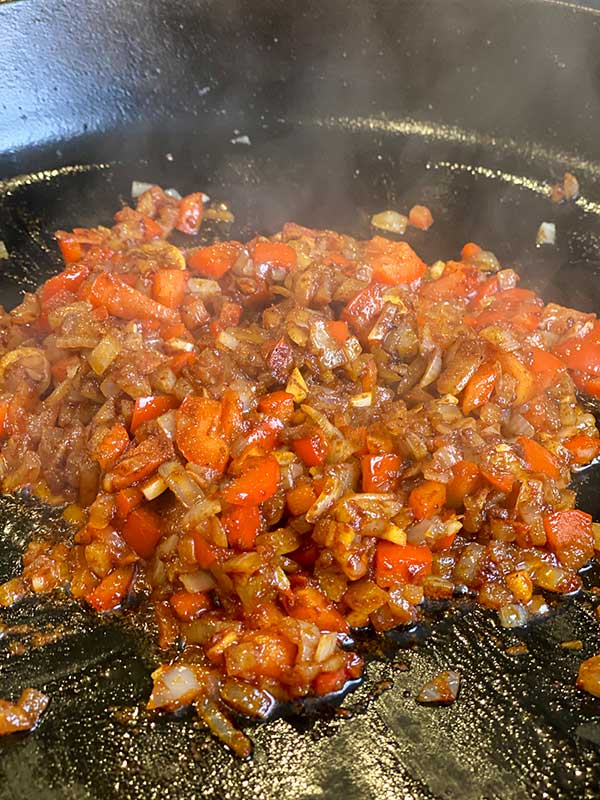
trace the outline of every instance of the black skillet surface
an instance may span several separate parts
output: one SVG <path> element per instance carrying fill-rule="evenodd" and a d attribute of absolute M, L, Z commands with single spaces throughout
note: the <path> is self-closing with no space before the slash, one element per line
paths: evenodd
<path fill-rule="evenodd" d="M 74 13 L 61 2 L 0 6 L 0 32 L 10 31 L 10 47 L 0 49 L 2 168 L 6 176 L 55 167 L 59 169 L 0 183 L 0 235 L 12 256 L 3 265 L 0 289 L 7 305 L 59 266 L 50 235 L 55 228 L 108 221 L 120 197 L 128 198 L 131 178 L 157 181 L 186 191 L 198 188 L 229 202 L 237 217 L 232 236 L 274 231 L 287 219 L 369 235 L 368 215 L 389 206 L 403 209 L 420 200 L 432 208 L 437 223 L 429 233 L 410 237 L 425 259 L 448 258 L 467 240 L 477 240 L 522 271 L 525 281 L 550 299 L 598 311 L 600 168 L 597 142 L 599 17 L 561 3 L 454 3 L 308 4 L 301 13 L 276 3 L 237 5 L 133 3 L 124 8 L 92 2 Z M 24 625 L 19 634 L 0 636 L 0 696 L 13 696 L 29 684 L 47 690 L 53 702 L 35 734 L 0 740 L 0 799 L 39 798 L 304 798 L 591 798 L 600 796 L 600 702 L 573 688 L 579 660 L 600 651 L 600 636 L 592 592 L 559 604 L 547 620 L 518 633 L 500 629 L 494 617 L 464 602 L 451 609 L 434 609 L 420 629 L 362 645 L 371 656 L 363 685 L 340 702 L 345 711 L 310 707 L 301 715 L 289 712 L 271 724 L 247 726 L 256 745 L 253 760 L 240 764 L 190 718 L 149 717 L 137 709 L 147 695 L 154 654 L 126 618 L 99 619 L 68 603 L 27 603 L 1 616 L 8 625 Z M 43 511 L 24 500 L 1 498 L 0 580 L 14 575 L 24 542 L 49 522 Z M 451 666 L 464 676 L 459 701 L 449 708 L 420 707 L 413 700 L 424 680 Z M 544 195 L 544 187 L 568 166 L 579 175 L 585 196 L 574 206 L 554 208 Z M 597 468 L 577 477 L 581 506 L 600 516 Z M 557 248 L 535 249 L 535 233 L 542 219 L 557 223 Z M 583 651 L 563 650 L 560 642 L 580 638 Z M 57 639 L 40 647 L 34 632 L 54 633 Z M 525 641 L 529 652 L 511 656 L 506 648 Z M 600 581 L 589 572 L 587 586 Z"/>

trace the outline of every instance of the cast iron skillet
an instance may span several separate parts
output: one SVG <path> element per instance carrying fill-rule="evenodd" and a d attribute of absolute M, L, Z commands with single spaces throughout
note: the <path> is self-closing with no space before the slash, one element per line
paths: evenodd
<path fill-rule="evenodd" d="M 410 239 L 426 260 L 451 257 L 467 239 L 478 241 L 524 273 L 524 282 L 554 301 L 598 311 L 600 180 L 599 116 L 600 13 L 561 2 L 323 2 L 190 2 L 175 0 L 72 4 L 61 0 L 0 5 L 0 235 L 11 255 L 2 265 L 0 293 L 7 307 L 59 267 L 51 231 L 109 220 L 119 200 L 128 198 L 132 177 L 188 190 L 200 189 L 229 202 L 238 217 L 233 236 L 275 231 L 287 219 L 369 235 L 368 215 L 389 206 L 404 209 L 419 200 L 433 208 L 435 228 Z M 362 643 L 369 660 L 364 685 L 340 701 L 341 709 L 308 707 L 301 715 L 290 710 L 270 725 L 247 726 L 256 745 L 253 760 L 240 764 L 190 718 L 148 717 L 139 708 L 149 689 L 154 653 L 125 617 L 100 619 L 67 602 L 26 602 L 1 617 L 22 632 L 0 636 L 0 696 L 13 696 L 30 684 L 48 691 L 53 701 L 37 732 L 0 741 L 0 799 L 59 798 L 341 798 L 593 798 L 599 793 L 600 702 L 573 688 L 578 662 L 600 650 L 594 595 L 588 590 L 558 605 L 547 620 L 515 633 L 499 628 L 493 616 L 462 601 L 451 609 L 433 609 L 420 629 Z M 17 573 L 19 553 L 29 537 L 53 522 L 41 508 L 22 498 L 0 498 L 0 581 Z M 446 709 L 418 707 L 413 698 L 426 679 L 451 666 L 464 676 L 459 701 Z M 576 205 L 554 208 L 544 195 L 544 187 L 567 168 L 579 175 L 584 196 Z M 597 467 L 577 477 L 581 506 L 600 517 Z M 543 219 L 557 223 L 557 248 L 535 249 L 535 232 Z M 563 650 L 561 641 L 582 639 L 582 651 Z M 521 642 L 528 648 L 518 656 L 506 649 Z M 588 587 L 599 581 L 591 571 L 584 577 Z M 37 630 L 55 639 L 42 645 Z"/>

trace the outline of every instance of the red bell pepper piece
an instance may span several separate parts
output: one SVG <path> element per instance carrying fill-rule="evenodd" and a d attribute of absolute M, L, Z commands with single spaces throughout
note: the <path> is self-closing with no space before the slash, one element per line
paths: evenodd
<path fill-rule="evenodd" d="M 469 242 L 464 245 L 461 251 L 461 259 L 464 261 L 468 261 L 478 254 L 482 249 L 480 246 L 473 242 Z"/>
<path fill-rule="evenodd" d="M 593 437 L 582 435 L 577 435 L 564 442 L 564 446 L 570 451 L 572 462 L 579 465 L 583 465 L 591 463 L 600 453 L 600 439 Z"/>
<path fill-rule="evenodd" d="M 47 309 L 49 302 L 55 295 L 65 292 L 77 293 L 77 291 L 89 274 L 89 268 L 84 264 L 68 267 L 60 273 L 48 279 L 42 287 L 40 299 L 43 310 Z"/>
<path fill-rule="evenodd" d="M 115 462 L 126 450 L 130 442 L 129 436 L 125 427 L 120 422 L 115 422 L 102 439 L 97 448 L 94 455 L 101 467 L 105 469 Z"/>
<path fill-rule="evenodd" d="M 319 673 L 313 681 L 312 686 L 315 695 L 322 696 L 336 692 L 341 690 L 348 680 L 345 668 L 341 667 L 333 671 Z"/>
<path fill-rule="evenodd" d="M 263 458 L 257 458 L 239 477 L 235 478 L 231 484 L 223 489 L 222 496 L 225 501 L 233 505 L 248 506 L 255 506 L 266 501 L 275 494 L 279 485 L 280 475 L 279 464 L 274 456 L 270 455 Z"/>
<path fill-rule="evenodd" d="M 304 462 L 309 467 L 321 465 L 325 461 L 330 450 L 330 446 L 325 436 L 321 430 L 317 429 L 314 433 L 309 436 L 298 439 L 292 441 L 292 446 L 294 451 Z"/>
<path fill-rule="evenodd" d="M 118 567 L 108 574 L 85 598 L 90 605 L 98 612 L 103 612 L 112 610 L 119 606 L 125 598 L 129 589 L 133 575 L 133 566 L 126 566 L 124 567 Z"/>
<path fill-rule="evenodd" d="M 368 242 L 365 248 L 365 261 L 372 269 L 374 279 L 383 283 L 393 285 L 411 283 L 422 276 L 426 269 L 426 265 L 406 242 L 396 242 L 377 236 Z"/>
<path fill-rule="evenodd" d="M 262 397 L 258 404 L 258 409 L 268 415 L 276 417 L 284 422 L 288 422 L 293 415 L 294 411 L 294 399 L 293 395 L 285 391 L 275 391 Z"/>
<path fill-rule="evenodd" d="M 223 472 L 229 456 L 229 449 L 226 442 L 220 435 L 222 406 L 220 402 L 207 398 L 188 395 L 183 401 L 176 414 L 176 442 L 179 449 L 188 461 Z"/>
<path fill-rule="evenodd" d="M 408 503 L 417 520 L 425 519 L 439 513 L 446 501 L 446 487 L 443 483 L 432 480 L 426 480 L 410 492 Z"/>
<path fill-rule="evenodd" d="M 382 287 L 376 284 L 372 284 L 359 292 L 344 308 L 342 314 L 343 320 L 349 324 L 349 325 L 359 337 L 366 334 L 383 308 Z"/>
<path fill-rule="evenodd" d="M 293 599 L 286 602 L 286 609 L 289 615 L 296 619 L 300 619 L 317 625 L 321 631 L 346 633 L 350 629 L 343 615 L 338 612 L 319 589 L 311 586 L 295 590 Z"/>
<path fill-rule="evenodd" d="M 261 518 L 258 506 L 235 506 L 221 515 L 221 522 L 228 538 L 229 546 L 235 549 L 245 551 L 254 549 L 257 535 L 261 527 Z"/>
<path fill-rule="evenodd" d="M 178 308 L 183 302 L 187 285 L 188 275 L 185 270 L 173 269 L 162 269 L 154 274 L 152 291 L 153 297 L 156 301 L 162 305 L 172 309 Z"/>
<path fill-rule="evenodd" d="M 140 489 L 133 487 L 129 487 L 118 491 L 115 496 L 115 500 L 118 516 L 124 519 L 136 508 L 144 501 L 144 496 Z"/>
<path fill-rule="evenodd" d="M 165 395 L 163 396 L 150 396 L 138 398 L 135 401 L 133 413 L 130 428 L 132 434 L 143 423 L 157 418 L 167 411 L 177 407 L 179 401 L 174 397 Z"/>
<path fill-rule="evenodd" d="M 533 439 L 521 435 L 517 440 L 523 451 L 523 457 L 528 469 L 536 473 L 541 473 L 557 480 L 560 479 L 560 472 L 559 465 L 555 457 L 544 447 Z"/>
<path fill-rule="evenodd" d="M 295 267 L 297 259 L 296 251 L 288 245 L 279 242 L 259 241 L 255 245 L 252 252 L 253 261 L 255 265 L 260 266 L 264 265 L 289 270 Z"/>
<path fill-rule="evenodd" d="M 186 257 L 186 262 L 189 267 L 196 272 L 208 278 L 220 278 L 233 267 L 239 256 L 242 249 L 242 244 L 235 241 L 228 241 L 219 243 L 206 247 L 195 248 L 187 252 Z"/>
<path fill-rule="evenodd" d="M 343 345 L 346 342 L 350 335 L 347 323 L 342 320 L 332 320 L 327 322 L 327 328 L 329 333 L 339 345 Z"/>
<path fill-rule="evenodd" d="M 140 556 L 147 559 L 152 556 L 162 534 L 160 517 L 146 506 L 140 506 L 132 511 L 126 519 L 121 531 L 123 538 L 130 547 Z"/>
<path fill-rule="evenodd" d="M 177 616 L 184 622 L 190 622 L 199 617 L 203 613 L 211 608 L 212 604 L 209 595 L 205 592 L 190 592 L 183 590 L 172 593 L 170 603 Z"/>
<path fill-rule="evenodd" d="M 160 322 L 174 323 L 179 322 L 179 316 L 175 311 L 161 304 L 139 291 L 129 286 L 116 275 L 104 272 L 99 275 L 91 286 L 88 299 L 94 307 L 105 307 L 111 315 L 121 319 L 133 320 L 146 319 L 154 319 Z"/>
<path fill-rule="evenodd" d="M 384 540 L 378 540 L 374 565 L 376 582 L 384 588 L 399 582 L 416 582 L 430 574 L 432 566 L 432 554 L 428 546 L 400 545 Z"/>
<path fill-rule="evenodd" d="M 594 539 L 592 531 L 592 516 L 580 510 L 565 510 L 555 512 L 544 516 L 544 527 L 546 534 L 548 547 L 561 558 L 565 551 L 575 547 L 588 552 L 590 558 L 593 553 Z"/>
<path fill-rule="evenodd" d="M 179 204 L 179 211 L 175 226 L 176 229 L 186 234 L 193 235 L 197 234 L 202 222 L 204 209 L 204 198 L 202 193 L 193 193 L 182 198 Z"/>
<path fill-rule="evenodd" d="M 488 402 L 494 390 L 499 374 L 499 369 L 497 363 L 493 362 L 484 364 L 475 372 L 469 380 L 463 393 L 462 404 L 462 410 L 465 415 L 470 415 L 472 411 Z"/>
<path fill-rule="evenodd" d="M 398 485 L 402 463 L 401 458 L 395 454 L 388 453 L 377 455 L 365 455 L 361 457 L 362 477 L 362 488 L 363 492 L 392 492 L 396 490 Z"/>
<path fill-rule="evenodd" d="M 479 487 L 481 480 L 479 467 L 473 462 L 467 460 L 463 460 L 456 463 L 452 469 L 453 477 L 447 486 L 447 491 L 446 504 L 453 508 L 460 508 L 464 503 L 464 498 L 473 492 Z"/>
<path fill-rule="evenodd" d="M 418 229 L 426 231 L 430 228 L 433 223 L 433 217 L 429 208 L 422 205 L 415 205 L 410 209 L 408 217 L 408 224 Z"/>

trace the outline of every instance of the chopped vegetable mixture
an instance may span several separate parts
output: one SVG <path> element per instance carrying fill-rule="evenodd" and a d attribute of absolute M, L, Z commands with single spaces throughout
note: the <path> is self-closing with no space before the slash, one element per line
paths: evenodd
<path fill-rule="evenodd" d="M 570 594 L 582 587 L 578 571 L 592 558 L 600 538 L 589 514 L 576 509 L 570 474 L 600 455 L 600 440 L 594 417 L 578 401 L 577 392 L 600 397 L 600 322 L 592 315 L 543 301 L 490 253 L 469 242 L 457 258 L 428 266 L 407 242 L 375 236 L 367 242 L 289 223 L 275 236 L 178 248 L 167 240 L 174 229 L 195 236 L 201 226 L 207 197 L 199 192 L 183 198 L 152 185 L 139 195 L 136 208 L 121 208 L 113 226 L 56 233 L 66 267 L 10 312 L 0 314 L 0 476 L 5 493 L 26 487 L 52 503 L 63 503 L 74 533 L 59 540 L 40 537 L 26 547 L 21 574 L 0 587 L 0 605 L 10 606 L 26 596 L 63 590 L 102 614 L 125 608 L 153 611 L 163 663 L 157 668 L 148 708 L 172 711 L 191 704 L 210 729 L 239 755 L 249 754 L 250 741 L 230 722 L 229 711 L 264 719 L 277 701 L 338 692 L 361 676 L 362 660 L 351 648 L 351 631 L 369 626 L 380 632 L 416 622 L 424 600 L 469 592 L 511 628 L 548 612 L 548 593 Z M 424 702 L 450 701 L 458 692 L 458 676 L 451 671 L 421 694 Z M 415 205 L 407 222 L 425 230 L 433 223 L 429 209 Z M 387 214 L 373 222 L 398 232 L 406 228 L 406 218 Z"/>

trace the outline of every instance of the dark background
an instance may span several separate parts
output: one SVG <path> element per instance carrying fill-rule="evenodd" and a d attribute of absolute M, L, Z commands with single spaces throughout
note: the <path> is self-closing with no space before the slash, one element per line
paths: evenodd
<path fill-rule="evenodd" d="M 59 267 L 52 230 L 108 220 L 123 198 L 128 199 L 132 177 L 188 190 L 201 189 L 229 203 L 237 216 L 233 236 L 274 231 L 288 219 L 369 235 L 369 215 L 388 206 L 404 210 L 420 200 L 432 208 L 436 222 L 429 234 L 413 233 L 411 241 L 427 260 L 453 257 L 464 242 L 475 239 L 522 272 L 525 281 L 554 301 L 598 310 L 600 179 L 600 12 L 561 2 L 426 0 L 419 2 L 194 2 L 155 0 L 74 3 L 22 1 L 0 4 L 0 235 L 11 256 L 1 264 L 0 295 L 7 306 Z M 0 636 L 0 695 L 13 697 L 29 684 L 47 690 L 53 701 L 38 731 L 0 741 L 0 798 L 266 798 L 503 798 L 591 798 L 599 796 L 600 701 L 574 689 L 578 663 L 600 650 L 595 594 L 587 591 L 556 606 L 549 619 L 517 633 L 500 629 L 494 616 L 465 604 L 433 611 L 421 629 L 364 645 L 371 655 L 364 684 L 342 701 L 347 713 L 314 709 L 248 729 L 255 743 L 254 759 L 240 764 L 190 718 L 151 717 L 139 710 L 148 692 L 155 655 L 125 617 L 100 620 L 68 602 L 28 602 L 1 616 L 5 624 L 26 626 L 17 634 Z M 15 574 L 24 542 L 50 524 L 40 509 L 21 500 L 0 499 L 0 581 Z M 459 702 L 441 709 L 419 707 L 413 699 L 424 681 L 447 667 L 462 672 Z M 553 207 L 544 192 L 567 168 L 579 175 L 583 196 L 576 205 Z M 577 476 L 581 506 L 600 517 L 597 468 Z M 542 219 L 557 223 L 557 247 L 536 249 L 534 236 Z M 36 648 L 34 631 L 54 632 L 57 641 Z M 560 642 L 581 638 L 583 651 L 562 650 Z M 523 640 L 529 651 L 515 656 L 506 649 Z M 591 572 L 585 577 L 588 588 L 600 582 Z"/>

